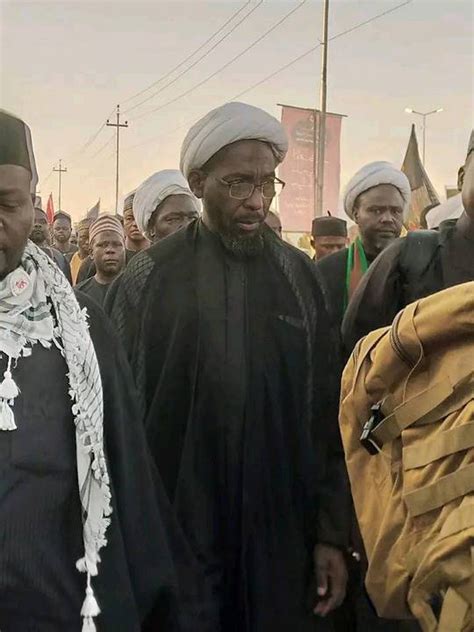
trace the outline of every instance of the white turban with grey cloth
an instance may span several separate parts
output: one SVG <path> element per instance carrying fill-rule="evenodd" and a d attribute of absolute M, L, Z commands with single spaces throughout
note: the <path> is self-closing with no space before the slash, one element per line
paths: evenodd
<path fill-rule="evenodd" d="M 199 201 L 191 191 L 186 180 L 179 170 L 164 170 L 155 173 L 148 178 L 136 189 L 133 201 L 133 212 L 136 223 L 140 231 L 145 234 L 151 217 L 156 208 L 160 204 L 168 197 L 172 195 L 184 195 L 190 198 L 193 202 L 198 213 L 201 210 Z"/>
<path fill-rule="evenodd" d="M 288 150 L 288 140 L 283 127 L 277 119 L 261 109 L 244 103 L 236 102 L 231 102 L 211 111 L 193 126 L 188 133 L 182 145 L 180 167 L 186 178 L 192 170 L 201 168 L 221 149 L 235 142 L 245 140 L 258 140 L 268 143 L 271 147 L 277 160 L 280 164 L 284 159 Z"/>
<path fill-rule="evenodd" d="M 398 189 L 403 199 L 404 205 L 404 218 L 409 211 L 411 196 L 411 190 L 409 181 L 405 174 L 393 164 L 385 161 L 377 161 L 368 164 L 363 167 L 355 174 L 346 187 L 344 194 L 344 209 L 349 218 L 354 219 L 354 207 L 357 197 L 370 189 L 380 185 L 391 185 Z"/>

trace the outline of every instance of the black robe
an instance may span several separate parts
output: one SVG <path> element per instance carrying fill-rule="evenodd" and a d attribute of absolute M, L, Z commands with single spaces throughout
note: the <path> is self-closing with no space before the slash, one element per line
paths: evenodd
<path fill-rule="evenodd" d="M 357 289 L 346 312 L 342 327 L 344 347 L 349 354 L 357 342 L 371 331 L 391 324 L 397 313 L 409 303 L 452 286 L 468 282 L 474 280 L 474 239 L 470 234 L 469 221 L 464 214 L 456 223 L 446 222 L 440 226 L 437 244 L 429 263 L 420 278 L 407 281 L 405 270 L 409 263 L 404 252 L 406 240 L 402 238 L 390 245 L 375 261 Z"/>
<path fill-rule="evenodd" d="M 67 366 L 56 348 L 47 350 L 36 344 L 30 358 L 20 359 L 15 372 L 21 392 L 15 405 L 18 430 L 0 435 L 0 464 L 2 471 L 0 493 L 2 521 L 0 527 L 2 546 L 0 557 L 0 627 L 3 632 L 78 632 L 81 628 L 80 610 L 85 594 L 85 576 L 76 570 L 75 563 L 83 554 L 82 525 L 77 479 L 74 426 L 66 376 Z M 102 549 L 98 577 L 91 580 L 102 612 L 96 619 L 98 632 L 139 632 L 142 622 L 148 618 L 149 630 L 177 631 L 177 582 L 170 549 L 175 535 L 167 536 L 172 522 L 169 505 L 148 453 L 130 371 L 125 356 L 105 315 L 93 301 L 79 294 L 80 304 L 88 309 L 91 335 L 97 355 L 103 385 L 105 447 L 111 483 L 113 513 L 107 533 L 108 544 Z"/>
<path fill-rule="evenodd" d="M 337 403 L 335 399 L 334 340 L 313 262 L 266 230 L 263 254 L 241 262 L 228 254 L 218 238 L 197 221 L 137 256 L 111 288 L 105 302 L 125 343 L 144 402 L 149 444 L 180 523 L 202 567 L 209 596 L 206 602 L 208 629 L 213 632 L 271 632 L 322 630 L 326 625 L 311 614 L 309 588 L 312 572 L 311 552 L 316 541 L 346 546 L 348 495 L 337 426 Z"/>

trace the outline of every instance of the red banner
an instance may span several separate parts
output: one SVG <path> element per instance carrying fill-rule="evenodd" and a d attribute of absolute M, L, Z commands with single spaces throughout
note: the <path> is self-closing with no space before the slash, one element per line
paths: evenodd
<path fill-rule="evenodd" d="M 50 193 L 47 204 L 47 209 L 46 211 L 48 224 L 52 224 L 54 220 L 54 211 L 53 198 L 52 193 Z"/>
<path fill-rule="evenodd" d="M 279 199 L 279 211 L 284 231 L 295 232 L 310 232 L 314 211 L 314 110 L 282 105 L 282 123 L 287 133 L 289 141 L 289 150 L 286 158 L 279 170 L 279 177 L 287 183 Z M 340 139 L 342 115 L 330 113 L 326 115 L 326 128 L 323 213 L 330 211 L 333 216 L 337 214 L 340 185 Z M 316 119 L 318 123 L 319 112 L 316 112 Z"/>

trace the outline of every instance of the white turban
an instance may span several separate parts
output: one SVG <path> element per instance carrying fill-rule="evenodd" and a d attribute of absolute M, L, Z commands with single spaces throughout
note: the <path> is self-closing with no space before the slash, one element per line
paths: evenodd
<path fill-rule="evenodd" d="M 191 170 L 200 168 L 221 149 L 235 142 L 243 140 L 257 140 L 267 142 L 271 147 L 279 163 L 283 161 L 288 150 L 288 141 L 284 129 L 279 121 L 262 109 L 241 102 L 232 102 L 224 105 L 210 112 L 194 125 L 188 133 L 182 145 L 180 167 L 184 175 L 188 177 Z"/>
<path fill-rule="evenodd" d="M 190 189 L 187 182 L 179 170 L 164 170 L 156 173 L 148 178 L 136 189 L 133 201 L 133 212 L 136 224 L 141 232 L 145 234 L 150 218 L 157 207 L 168 197 L 172 195 L 185 195 L 192 199 L 197 211 L 200 212 L 200 204 L 197 198 L 193 194 Z"/>
<path fill-rule="evenodd" d="M 410 184 L 405 174 L 393 164 L 385 161 L 378 161 L 367 164 L 363 167 L 355 174 L 346 187 L 344 194 L 344 209 L 349 218 L 353 219 L 354 204 L 358 196 L 368 190 L 379 185 L 385 184 L 392 185 L 398 189 L 404 201 L 404 217 L 407 214 L 410 206 L 411 192 Z"/>

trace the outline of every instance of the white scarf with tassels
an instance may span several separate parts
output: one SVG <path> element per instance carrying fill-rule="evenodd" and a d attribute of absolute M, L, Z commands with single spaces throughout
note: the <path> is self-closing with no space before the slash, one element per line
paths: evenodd
<path fill-rule="evenodd" d="M 106 531 L 110 522 L 111 496 L 103 443 L 103 394 L 98 362 L 89 332 L 85 310 L 81 309 L 69 284 L 61 272 L 40 248 L 28 241 L 20 266 L 0 282 L 0 354 L 7 357 L 7 367 L 0 385 L 0 430 L 13 431 L 17 428 L 14 414 L 15 400 L 19 393 L 14 377 L 14 369 L 18 361 L 26 361 L 36 343 L 48 348 L 53 344 L 59 348 L 68 366 L 69 391 L 75 423 L 78 484 L 83 520 L 84 557 L 77 562 L 78 571 L 87 573 L 86 595 L 81 611 L 83 619 L 83 632 L 95 632 L 94 618 L 100 613 L 90 579 L 98 574 L 99 550 L 107 544 Z"/>

